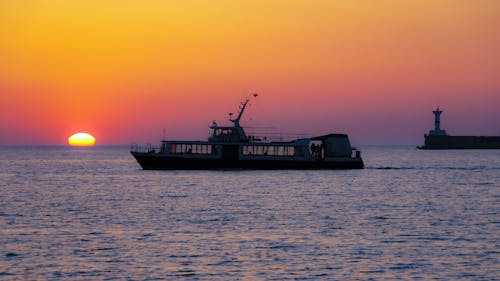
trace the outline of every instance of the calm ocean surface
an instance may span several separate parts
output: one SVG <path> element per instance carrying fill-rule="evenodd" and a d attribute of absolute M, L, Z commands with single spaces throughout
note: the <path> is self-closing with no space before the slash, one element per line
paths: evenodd
<path fill-rule="evenodd" d="M 401 279 L 498 280 L 500 271 L 500 150 L 436 151 L 420 151 L 411 146 L 388 147 L 367 146 L 361 147 L 366 166 L 365 170 L 296 171 L 143 171 L 128 152 L 128 147 L 100 148 L 40 147 L 0 147 L 0 280 L 313 280 L 397 280 Z"/>

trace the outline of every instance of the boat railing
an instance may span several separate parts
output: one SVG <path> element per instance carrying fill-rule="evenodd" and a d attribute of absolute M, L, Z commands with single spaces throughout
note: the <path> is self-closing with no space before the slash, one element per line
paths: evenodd
<path fill-rule="evenodd" d="M 150 144 L 145 145 L 131 144 L 130 149 L 131 152 L 150 153 L 157 153 L 160 151 L 160 147 L 154 146 L 153 146 Z"/>
<path fill-rule="evenodd" d="M 289 142 L 298 139 L 303 138 L 303 135 L 290 135 L 279 134 L 275 135 L 252 135 L 248 137 L 249 141 L 254 142 Z"/>

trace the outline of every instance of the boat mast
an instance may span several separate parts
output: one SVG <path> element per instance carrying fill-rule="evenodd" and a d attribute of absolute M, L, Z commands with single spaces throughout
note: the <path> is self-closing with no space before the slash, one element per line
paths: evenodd
<path fill-rule="evenodd" d="M 243 103 L 241 103 L 240 109 L 238 115 L 236 119 L 231 119 L 232 113 L 228 114 L 230 115 L 230 119 L 229 120 L 233 123 L 235 127 L 241 127 L 239 122 L 242 116 L 247 105 L 250 100 L 249 97 L 248 99 L 247 97 Z M 256 93 L 252 93 L 253 97 L 257 97 L 259 95 Z"/>

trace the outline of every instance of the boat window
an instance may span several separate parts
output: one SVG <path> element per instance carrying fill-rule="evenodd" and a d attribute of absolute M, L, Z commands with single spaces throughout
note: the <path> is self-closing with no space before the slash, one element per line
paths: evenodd
<path fill-rule="evenodd" d="M 243 147 L 243 154 L 246 155 L 258 155 L 281 156 L 293 156 L 295 152 L 295 147 L 293 146 L 280 146 L 274 145 L 270 146 L 262 145 L 247 145 Z"/>
<path fill-rule="evenodd" d="M 214 153 L 214 151 L 212 145 L 206 144 L 170 144 L 169 147 L 169 152 L 172 154 L 210 154 Z"/>
<path fill-rule="evenodd" d="M 218 136 L 226 136 L 235 135 L 235 131 L 231 129 L 227 128 L 228 129 L 223 129 L 219 128 L 217 129 L 216 129 L 213 135 Z"/>
<path fill-rule="evenodd" d="M 284 152 L 285 150 L 283 146 L 279 146 L 278 148 L 277 155 L 284 155 Z"/>

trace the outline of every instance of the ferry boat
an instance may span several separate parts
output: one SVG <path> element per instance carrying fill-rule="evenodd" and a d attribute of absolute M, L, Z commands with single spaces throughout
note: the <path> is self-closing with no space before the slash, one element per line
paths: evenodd
<path fill-rule="evenodd" d="M 132 145 L 131 153 L 144 170 L 162 170 L 227 169 L 361 169 L 365 167 L 359 150 L 352 148 L 348 136 L 344 134 L 330 134 L 317 136 L 310 138 L 301 138 L 290 141 L 268 141 L 267 139 L 246 135 L 244 128 L 239 124 L 249 101 L 248 97 L 240 106 L 237 117 L 233 119 L 231 112 L 229 118 L 233 126 L 220 126 L 214 121 L 210 127 L 210 133 L 207 141 L 175 141 L 163 140 L 157 149 L 150 146 L 144 147 Z"/>

